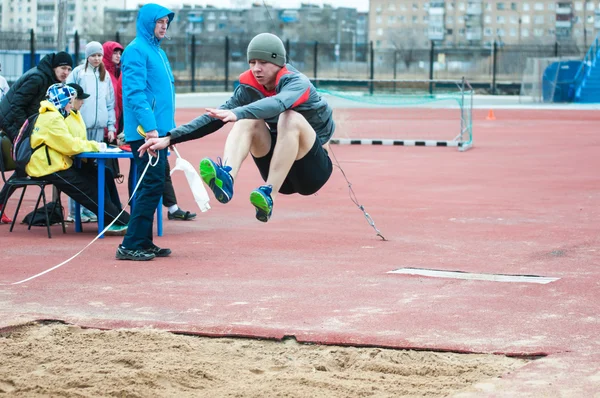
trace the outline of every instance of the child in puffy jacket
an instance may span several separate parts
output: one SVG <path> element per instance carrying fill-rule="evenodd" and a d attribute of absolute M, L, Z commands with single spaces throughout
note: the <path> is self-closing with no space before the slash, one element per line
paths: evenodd
<path fill-rule="evenodd" d="M 31 137 L 31 148 L 41 147 L 33 153 L 29 162 L 26 167 L 26 172 L 32 179 L 41 178 L 50 182 L 63 192 L 90 210 L 95 215 L 98 211 L 98 205 L 96 201 L 98 196 L 97 177 L 96 171 L 92 168 L 81 168 L 73 167 L 73 156 L 83 152 L 106 151 L 106 144 L 85 139 L 70 131 L 66 118 L 71 117 L 71 110 L 78 91 L 74 88 L 61 83 L 50 86 L 47 92 L 47 99 L 40 103 L 39 114 L 35 124 L 35 133 Z M 115 226 L 117 235 L 124 233 L 127 229 L 129 214 L 124 212 L 119 216 L 121 209 L 111 201 L 108 190 L 105 190 L 105 218 L 108 224 L 118 217 Z"/>

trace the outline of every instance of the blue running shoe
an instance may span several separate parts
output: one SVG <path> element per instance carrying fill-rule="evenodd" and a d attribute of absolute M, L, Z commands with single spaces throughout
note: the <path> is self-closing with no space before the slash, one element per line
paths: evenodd
<path fill-rule="evenodd" d="M 215 197 L 219 202 L 224 204 L 229 202 L 233 195 L 233 179 L 229 172 L 233 169 L 229 166 L 224 166 L 222 163 L 221 158 L 218 158 L 218 164 L 213 161 L 209 158 L 205 158 L 201 160 L 199 168 L 201 177 L 214 193 Z"/>
<path fill-rule="evenodd" d="M 256 208 L 256 217 L 259 221 L 266 222 L 268 221 L 272 214 L 273 205 L 273 201 L 271 197 L 272 189 L 272 185 L 263 185 L 256 189 L 251 192 L 250 197 L 250 201 L 252 205 Z"/>

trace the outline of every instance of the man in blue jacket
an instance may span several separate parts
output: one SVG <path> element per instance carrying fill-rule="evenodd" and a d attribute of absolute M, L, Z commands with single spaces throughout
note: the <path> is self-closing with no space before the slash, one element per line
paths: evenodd
<path fill-rule="evenodd" d="M 174 79 L 167 56 L 160 46 L 170 24 L 174 17 L 174 13 L 162 6 L 150 3 L 140 8 L 136 25 L 136 37 L 124 50 L 122 58 L 122 85 L 124 129 L 125 139 L 135 154 L 144 143 L 144 139 L 163 137 L 174 128 L 175 96 Z M 143 261 L 159 257 L 166 257 L 172 253 L 169 249 L 157 247 L 152 241 L 153 231 L 153 215 L 165 187 L 165 172 L 167 153 L 164 149 L 159 151 L 156 164 L 148 168 L 136 194 L 127 232 L 122 243 L 118 248 L 116 254 L 116 259 Z M 138 172 L 138 182 L 150 156 L 146 155 L 141 157 L 134 156 Z"/>
<path fill-rule="evenodd" d="M 332 116 L 332 109 L 320 95 L 307 77 L 285 62 L 286 54 L 284 45 L 277 36 L 267 33 L 262 33 L 253 38 L 248 46 L 247 55 L 250 69 L 240 76 L 240 83 L 229 100 L 217 109 L 208 108 L 207 113 L 169 132 L 166 137 L 149 140 L 139 148 L 140 154 L 152 153 L 173 144 L 199 138 L 214 132 L 228 122 L 236 122 L 227 138 L 222 165 L 207 158 L 200 162 L 201 177 L 211 189 L 220 203 L 227 203 L 232 199 L 234 180 L 244 159 L 251 154 L 265 183 L 250 193 L 250 202 L 255 208 L 258 221 L 267 222 L 272 214 L 274 200 L 277 193 L 311 195 L 318 191 L 328 180 L 332 172 L 332 163 L 324 147 L 334 133 L 335 127 Z"/>

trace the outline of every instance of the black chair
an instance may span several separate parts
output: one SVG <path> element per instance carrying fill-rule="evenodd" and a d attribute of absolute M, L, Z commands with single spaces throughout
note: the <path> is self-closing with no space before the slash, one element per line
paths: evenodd
<path fill-rule="evenodd" d="M 11 155 L 12 143 L 10 139 L 3 133 L 1 133 L 0 168 L 3 181 L 8 186 L 9 191 L 0 210 L 0 218 L 6 208 L 8 200 L 17 189 L 23 188 L 13 218 L 10 230 L 12 233 L 27 187 L 32 186 L 36 186 L 40 188 L 40 193 L 37 199 L 36 205 L 28 226 L 28 230 L 30 230 L 37 211 L 41 200 L 43 201 L 43 210 L 45 214 L 46 225 L 49 239 L 51 237 L 50 222 L 45 192 L 46 186 L 52 185 L 50 182 L 43 180 L 17 176 L 15 172 L 12 177 L 7 178 L 5 173 L 16 170 L 16 165 Z M 56 200 L 51 208 L 50 214 L 54 214 L 57 205 L 60 210 L 60 215 L 63 233 L 66 233 L 64 217 L 62 210 L 63 209 L 60 197 L 60 190 Z"/>

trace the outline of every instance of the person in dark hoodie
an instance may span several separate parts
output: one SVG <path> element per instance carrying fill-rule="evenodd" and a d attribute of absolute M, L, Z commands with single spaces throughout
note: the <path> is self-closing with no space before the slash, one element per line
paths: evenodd
<path fill-rule="evenodd" d="M 45 99 L 48 88 L 53 84 L 65 82 L 73 67 L 73 60 L 67 52 L 59 52 L 46 55 L 37 66 L 32 68 L 20 77 L 12 86 L 0 102 L 0 129 L 13 141 L 17 137 L 21 127 L 27 118 L 39 112 L 40 102 Z M 4 201 L 5 197 L 11 193 L 8 187 L 4 186 L 0 192 L 0 204 Z M 1 223 L 12 223 L 3 211 Z"/>

